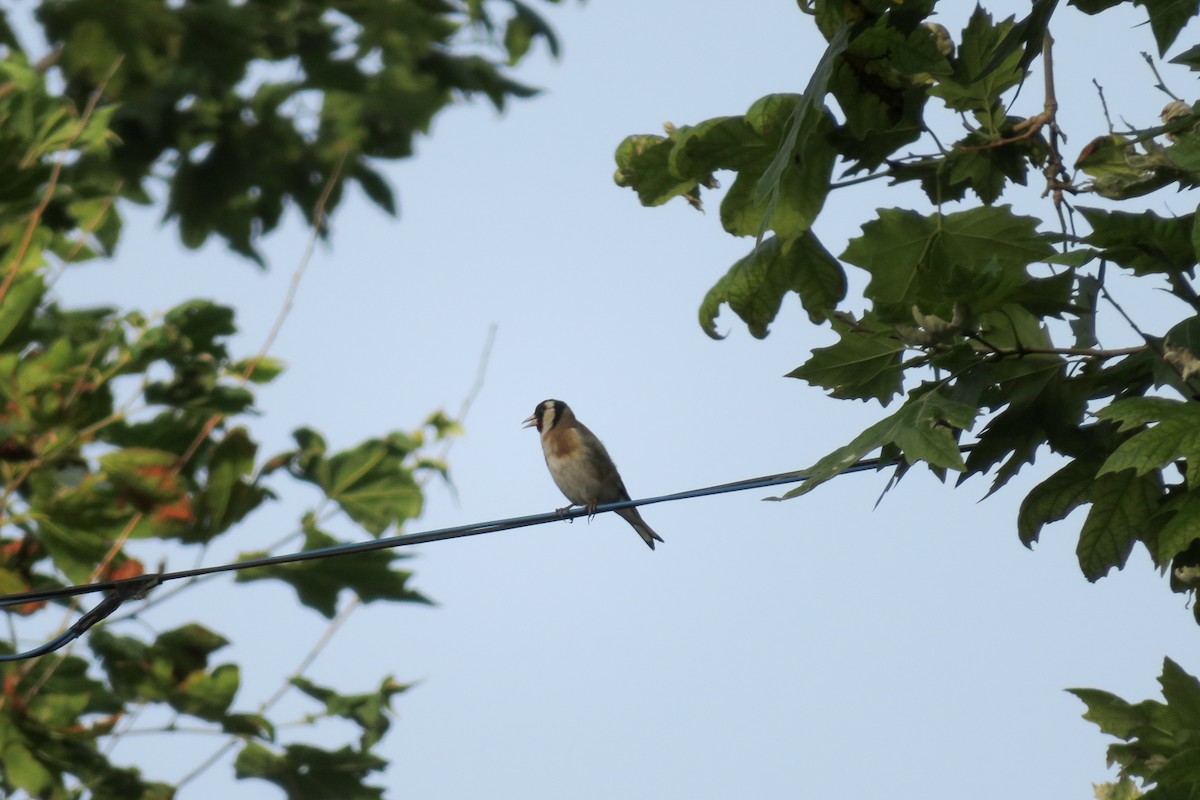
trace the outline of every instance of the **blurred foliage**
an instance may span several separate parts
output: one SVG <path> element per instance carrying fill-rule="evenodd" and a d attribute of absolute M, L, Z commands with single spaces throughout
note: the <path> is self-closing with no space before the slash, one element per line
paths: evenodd
<path fill-rule="evenodd" d="M 542 38 L 555 53 L 559 44 L 543 19 L 527 3 L 435 0 L 46 0 L 33 13 L 54 50 L 32 65 L 0 8 L 0 283 L 0 594 L 144 575 L 144 558 L 183 553 L 190 561 L 274 500 L 281 482 L 308 487 L 316 501 L 274 551 L 328 547 L 341 541 L 324 529 L 331 520 L 368 538 L 402 526 L 422 513 L 424 478 L 447 474 L 428 447 L 458 432 L 456 424 L 438 411 L 414 431 L 391 432 L 344 449 L 334 448 L 312 427 L 295 431 L 296 448 L 264 458 L 246 425 L 258 386 L 276 379 L 284 365 L 273 358 L 236 356 L 228 344 L 238 328 L 234 310 L 214 300 L 189 300 L 158 314 L 111 308 L 62 308 L 51 293 L 63 269 L 112 254 L 121 240 L 121 200 L 162 198 L 186 245 L 199 246 L 213 233 L 253 260 L 257 237 L 277 226 L 289 203 L 317 224 L 321 193 L 332 184 L 324 212 L 338 204 L 344 184 L 331 181 L 337 166 L 385 211 L 396 208 L 391 190 L 371 163 L 411 155 L 413 140 L 444 107 L 479 93 L 498 107 L 533 92 L 506 74 Z M 86 638 L 88 652 L 0 664 L 0 797 L 147 799 L 171 798 L 178 787 L 145 778 L 138 764 L 122 764 L 109 753 L 135 719 L 168 720 L 157 733 L 171 737 L 183 726 L 225 736 L 238 748 L 236 775 L 273 782 L 292 798 L 383 796 L 367 782 L 387 764 L 372 751 L 389 727 L 391 699 L 406 688 L 389 677 L 368 692 L 348 694 L 295 677 L 292 684 L 315 704 L 306 721 L 345 719 L 362 729 L 356 743 L 331 749 L 280 737 L 266 710 L 240 706 L 241 665 L 217 658 L 228 640 L 199 622 L 147 636 L 150 607 L 169 597 L 193 597 L 193 583 L 177 594 L 153 593 L 129 616 L 98 627 Z M 349 601 L 426 603 L 390 550 L 325 561 L 246 572 L 241 581 L 276 581 L 325 618 Z M 77 614 L 78 600 L 55 609 L 43 602 L 4 607 L 10 624 L 0 651 L 14 654 L 52 636 L 64 610 Z"/>
<path fill-rule="evenodd" d="M 1087 95 L 1091 87 L 1059 85 L 1058 96 L 1029 98 L 1049 83 L 1029 70 L 1048 70 L 1049 25 L 1061 39 L 1076 34 L 1069 14 L 1097 14 L 1119 5 L 1143 6 L 1161 58 L 1200 9 L 1200 1 L 1034 0 L 1024 18 L 997 19 L 981 4 L 957 34 L 931 21 L 937 0 L 810 0 L 799 4 L 828 42 L 803 93 L 761 97 L 744 113 L 627 137 L 616 150 L 616 183 L 633 189 L 645 206 L 680 198 L 699 210 L 721 171 L 735 174 L 720 202 L 720 224 L 733 236 L 754 237 L 753 246 L 709 291 L 698 312 L 705 333 L 718 339 L 716 320 L 725 305 L 762 339 L 792 294 L 814 325 L 828 325 L 835 343 L 817 348 L 791 374 L 839 398 L 895 405 L 888 415 L 806 470 L 812 478 L 785 497 L 810 492 L 871 452 L 896 465 L 894 485 L 919 461 L 941 478 L 991 476 L 990 495 L 1047 450 L 1065 464 L 1026 495 L 1017 520 L 1020 541 L 1032 547 L 1043 527 L 1085 507 L 1077 548 L 1081 570 L 1092 582 L 1125 565 L 1134 547 L 1142 545 L 1175 591 L 1194 598 L 1200 578 L 1200 301 L 1194 283 L 1200 237 L 1196 212 L 1167 216 L 1131 204 L 1160 190 L 1183 191 L 1200 185 L 1200 106 L 1176 99 L 1140 128 L 1097 135 L 1070 159 L 1057 126 L 1056 103 Z M 1118 709 L 1119 700 L 1078 692 L 1104 730 L 1134 742 L 1109 750 L 1123 780 L 1097 790 L 1104 798 L 1137 796 L 1131 777 L 1154 783 L 1155 797 L 1195 797 L 1200 790 L 1197 753 L 1200 707 L 1195 683 L 1170 662 L 1163 680 L 1166 703 Z M 821 212 L 830 192 L 882 180 L 919 186 L 929 204 L 919 208 L 879 208 L 836 258 L 820 242 Z M 1169 294 L 1176 302 L 1140 325 L 1126 318 L 1113 288 L 1136 280 Z M 999 202 L 1014 184 L 1025 185 L 1032 176 L 1046 185 L 1040 217 Z M 1128 330 L 1124 347 L 1101 347 L 1097 331 Z M 1170 60 L 1188 70 L 1200 69 L 1199 44 Z M 1028 117 L 1009 107 L 1019 96 L 1033 109 Z M 850 268 L 862 270 L 862 280 L 847 281 Z M 850 285 L 864 286 L 860 296 L 846 297 Z M 887 191 L 877 191 L 869 201 L 886 202 Z"/>
<path fill-rule="evenodd" d="M 505 67 L 517 64 L 541 38 L 556 55 L 559 45 L 550 27 L 530 5 L 514 0 L 186 0 L 42 0 L 35 16 L 53 50 L 49 60 L 65 84 L 64 95 L 82 108 L 97 89 L 110 104 L 114 147 L 82 158 L 73 168 L 73 185 L 95 185 L 142 204 L 165 195 L 167 219 L 176 221 L 183 243 L 197 248 L 214 234 L 239 253 L 260 261 L 256 240 L 277 227 L 289 206 L 319 224 L 311 215 L 333 167 L 345 158 L 345 177 L 356 182 L 371 202 L 393 215 L 398 202 L 376 163 L 412 156 L 415 136 L 427 132 L 434 116 L 460 99 L 482 95 L 501 111 L 509 99 L 530 97 L 537 91 L 511 78 Z M 0 37 L 14 54 L 22 52 L 10 30 Z M 325 203 L 329 213 L 341 202 L 341 183 Z"/>

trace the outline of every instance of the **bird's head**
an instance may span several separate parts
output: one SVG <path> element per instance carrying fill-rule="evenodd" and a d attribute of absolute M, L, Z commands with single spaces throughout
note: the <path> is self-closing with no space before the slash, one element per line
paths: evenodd
<path fill-rule="evenodd" d="M 540 434 L 551 429 L 564 420 L 570 419 L 573 415 L 570 409 L 563 401 L 551 399 L 540 402 L 532 415 L 524 421 L 523 427 L 535 427 Z"/>

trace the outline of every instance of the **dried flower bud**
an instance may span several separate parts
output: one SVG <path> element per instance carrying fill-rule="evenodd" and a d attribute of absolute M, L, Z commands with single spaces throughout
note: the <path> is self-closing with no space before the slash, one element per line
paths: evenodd
<path fill-rule="evenodd" d="M 955 44 L 948 29 L 937 23 L 927 21 L 921 25 L 931 32 L 938 50 L 944 56 L 948 58 L 953 58 L 955 51 Z"/>
<path fill-rule="evenodd" d="M 1194 116 L 1193 107 L 1181 100 L 1173 100 L 1164 107 L 1160 114 L 1160 119 L 1164 125 L 1169 124 L 1178 120 L 1184 119 Z M 1171 141 L 1178 141 L 1180 132 L 1170 132 L 1165 135 Z"/>

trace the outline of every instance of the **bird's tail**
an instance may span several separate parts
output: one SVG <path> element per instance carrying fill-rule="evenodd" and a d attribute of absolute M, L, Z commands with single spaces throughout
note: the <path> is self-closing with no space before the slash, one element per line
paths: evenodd
<path fill-rule="evenodd" d="M 664 541 L 641 517 L 637 509 L 632 507 L 618 510 L 617 513 L 630 524 L 652 550 L 655 549 L 655 541 L 663 542 Z"/>

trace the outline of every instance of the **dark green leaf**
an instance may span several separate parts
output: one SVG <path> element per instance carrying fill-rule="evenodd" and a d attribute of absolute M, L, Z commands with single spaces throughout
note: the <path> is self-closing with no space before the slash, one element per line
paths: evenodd
<path fill-rule="evenodd" d="M 363 731 L 361 745 L 363 751 L 368 750 L 380 741 L 390 726 L 391 702 L 392 697 L 407 690 L 408 686 L 396 682 L 389 677 L 385 678 L 378 690 L 372 693 L 353 695 L 344 695 L 300 677 L 291 679 L 292 684 L 306 694 L 324 704 L 328 715 L 340 717 L 356 722 Z"/>
<path fill-rule="evenodd" d="M 282 788 L 289 800 L 382 800 L 385 790 L 363 784 L 371 773 L 381 771 L 388 763 L 376 756 L 348 748 L 330 751 L 302 744 L 288 745 L 280 755 L 260 745 L 251 743 L 243 747 L 235 760 L 235 771 L 238 779 L 259 778 L 273 783 Z"/>
<path fill-rule="evenodd" d="M 1191 271 L 1196 263 L 1196 252 L 1191 241 L 1195 214 L 1189 214 L 1179 217 L 1163 218 L 1148 210 L 1140 214 L 1083 207 L 1077 207 L 1093 230 L 1085 239 L 1087 243 L 1101 249 L 1103 257 L 1131 270 L 1137 275 Z"/>
<path fill-rule="evenodd" d="M 1074 510 L 1090 502 L 1092 486 L 1095 479 L 1096 465 L 1078 460 L 1073 460 L 1034 488 L 1022 502 L 1018 517 L 1018 529 L 1021 542 L 1029 547 L 1038 540 L 1041 529 L 1046 523 L 1062 521 Z"/>
<path fill-rule="evenodd" d="M 1193 71 L 1200 71 L 1200 45 L 1195 45 L 1182 53 L 1171 59 L 1169 62 L 1189 67 Z"/>
<path fill-rule="evenodd" d="M 1097 476 L 1090 496 L 1092 507 L 1084 523 L 1077 549 L 1080 566 L 1086 578 L 1093 582 L 1107 574 L 1112 567 L 1123 568 L 1135 542 L 1147 532 L 1147 522 L 1154 513 L 1162 491 L 1157 475 L 1136 475 L 1132 469 Z"/>
<path fill-rule="evenodd" d="M 391 549 L 340 557 L 335 561 L 321 559 L 243 570 L 237 574 L 237 582 L 271 579 L 277 579 L 292 586 L 303 604 L 331 619 L 336 613 L 338 596 L 342 590 L 352 590 L 366 603 L 377 600 L 428 603 L 428 599 L 406 585 L 412 573 L 392 568 L 391 562 L 402 557 Z M 310 525 L 306 527 L 304 552 L 333 547 L 342 543 Z M 242 555 L 242 560 L 266 555 L 262 553 L 250 553 Z"/>
<path fill-rule="evenodd" d="M 721 204 L 721 221 L 726 230 L 735 235 L 758 236 L 766 219 L 767 228 L 786 240 L 808 231 L 822 208 L 829 190 L 830 179 L 837 154 L 828 139 L 833 127 L 832 118 L 823 106 L 809 118 L 814 131 L 800 139 L 794 155 L 795 169 L 788 169 L 782 176 L 778 195 L 758 199 L 756 187 L 769 163 L 767 159 L 780 147 L 781 128 L 786 118 L 781 114 L 782 110 L 795 108 L 800 99 L 792 95 L 769 95 L 759 101 L 746 112 L 745 123 L 751 138 L 739 148 L 744 157 L 755 156 L 755 161 L 737 167 L 735 156 L 727 155 L 720 166 L 738 169 L 738 175 Z"/>
<path fill-rule="evenodd" d="M 1200 0 L 1134 0 L 1134 5 L 1143 6 L 1147 9 L 1150 25 L 1157 43 L 1160 57 L 1171 47 L 1180 32 L 1200 10 Z"/>
<path fill-rule="evenodd" d="M 772 237 L 756 247 L 752 253 L 734 264 L 730 270 L 706 295 L 699 310 L 700 325 L 712 338 L 723 338 L 716 330 L 715 321 L 722 304 L 727 304 L 747 325 L 755 337 L 764 338 L 781 305 L 784 296 L 789 292 L 796 292 L 812 321 L 817 322 L 828 316 L 844 296 L 846 288 L 845 276 L 840 264 L 825 249 L 811 232 L 804 232 L 798 239 L 788 240 Z"/>
<path fill-rule="evenodd" d="M 1099 411 L 1098 418 L 1118 421 L 1122 430 L 1127 430 L 1151 423 L 1156 423 L 1124 441 L 1106 461 L 1100 471 L 1099 475 L 1131 469 L 1139 476 L 1161 468 L 1181 457 L 1188 462 L 1187 476 L 1189 489 L 1200 488 L 1200 409 L 1195 404 L 1155 397 L 1134 397 L 1118 401 Z"/>
<path fill-rule="evenodd" d="M 1103 732 L 1125 740 L 1134 736 L 1140 728 L 1152 725 L 1163 710 L 1162 704 L 1151 701 L 1142 704 L 1132 705 L 1111 693 L 1094 689 L 1069 689 L 1068 691 L 1086 704 L 1087 710 L 1082 717 L 1098 725 Z"/>
<path fill-rule="evenodd" d="M 276 733 L 274 724 L 261 714 L 228 714 L 220 719 L 221 729 L 227 733 L 241 737 L 252 737 L 271 742 L 275 740 Z"/>
<path fill-rule="evenodd" d="M 798 169 L 797 158 L 806 148 L 808 138 L 815 135 L 824 116 L 822 105 L 832 73 L 849 41 L 850 26 L 843 22 L 833 34 L 825 51 L 813 72 L 799 102 L 794 111 L 786 133 L 776 155 L 763 174 L 755 189 L 755 205 L 767 202 L 767 209 L 760 228 L 759 240 L 772 225 L 772 219 L 782 191 L 783 181 L 786 171 Z"/>
<path fill-rule="evenodd" d="M 229 431 L 212 450 L 206 469 L 207 481 L 199 502 L 203 515 L 201 529 L 196 532 L 206 541 L 241 520 L 269 497 L 273 496 L 269 489 L 258 484 L 253 475 L 257 447 L 244 428 L 236 428 Z"/>
<path fill-rule="evenodd" d="M 37 274 L 25 274 L 17 277 L 9 288 L 0 305 L 0 343 L 5 342 L 22 323 L 26 321 L 44 295 L 45 289 L 43 278 Z"/>
<path fill-rule="evenodd" d="M 1058 0 L 1034 0 L 1033 8 L 1028 16 L 1012 28 L 996 48 L 991 60 L 981 73 L 975 77 L 975 82 L 986 77 L 1006 62 L 1016 50 L 1023 48 L 1019 66 L 1025 70 L 1041 52 L 1045 35 Z"/>
<path fill-rule="evenodd" d="M 1163 506 L 1161 514 L 1170 516 L 1158 531 L 1155 539 L 1153 556 L 1156 564 L 1165 565 L 1178 555 L 1188 550 L 1192 543 L 1200 539 L 1200 493 L 1188 492 L 1172 498 Z"/>
<path fill-rule="evenodd" d="M 100 458 L 100 465 L 109 478 L 120 488 L 140 499 L 158 502 L 168 501 L 179 498 L 185 490 L 177 475 L 178 457 L 168 452 L 147 448 L 127 448 L 106 454 Z"/>
<path fill-rule="evenodd" d="M 1178 722 L 1179 728 L 1200 733 L 1200 681 L 1186 672 L 1175 662 L 1169 658 L 1164 658 L 1163 673 L 1159 679 L 1165 699 L 1171 714 Z"/>
<path fill-rule="evenodd" d="M 377 171 L 371 168 L 364 163 L 359 163 L 354 170 L 353 176 L 369 199 L 377 206 L 385 211 L 391 216 L 395 216 L 397 212 L 395 196 L 386 179 Z"/>
<path fill-rule="evenodd" d="M 628 136 L 618 147 L 616 153 L 617 170 L 614 179 L 617 185 L 634 189 L 643 205 L 651 206 L 660 205 L 677 196 L 689 197 L 695 205 L 699 204 L 697 189 L 702 180 L 692 177 L 680 177 L 673 174 L 669 168 L 669 162 L 675 143 L 662 136 L 646 135 Z M 709 174 L 704 180 L 709 184 L 713 180 Z"/>
<path fill-rule="evenodd" d="M 987 112 L 995 105 L 1003 92 L 1019 83 L 1025 76 L 1025 51 L 1020 47 L 1023 34 L 1013 34 L 1015 26 L 1011 17 L 999 23 L 994 23 L 991 15 L 978 4 L 961 36 L 953 75 L 942 77 L 929 91 L 933 96 L 941 97 L 949 108 L 960 111 Z M 1030 33 L 1037 26 L 1032 26 L 1023 33 Z M 1031 18 L 1039 12 L 1036 5 Z"/>
<path fill-rule="evenodd" d="M 835 320 L 834 327 L 842 337 L 832 346 L 813 349 L 811 358 L 803 365 L 789 373 L 787 377 L 800 378 L 816 386 L 828 389 L 832 397 L 847 399 L 862 399 L 875 398 L 885 405 L 902 390 L 903 371 L 901 367 L 901 359 L 906 346 L 896 336 L 884 333 L 868 333 Z"/>
<path fill-rule="evenodd" d="M 1029 278 L 1023 268 L 1052 254 L 1052 249 L 1045 237 L 1037 232 L 1037 219 L 1013 215 L 1008 205 L 926 217 L 908 210 L 881 209 L 874 220 L 863 225 L 863 234 L 850 242 L 841 258 L 866 269 L 872 276 L 865 294 L 889 309 L 891 321 L 907 322 L 911 305 L 918 304 L 923 313 L 941 314 L 947 319 L 955 301 L 963 302 L 974 312 L 1004 304 Z"/>
<path fill-rule="evenodd" d="M 804 494 L 836 476 L 875 450 L 888 445 L 896 446 L 910 465 L 919 459 L 928 462 L 931 468 L 946 468 L 961 471 L 965 468 L 955 435 L 959 430 L 970 428 L 979 409 L 944 398 L 937 389 L 910 396 L 904 405 L 895 413 L 872 426 L 855 438 L 851 443 L 832 452 L 804 471 L 810 478 L 782 497 L 786 499 Z"/>

